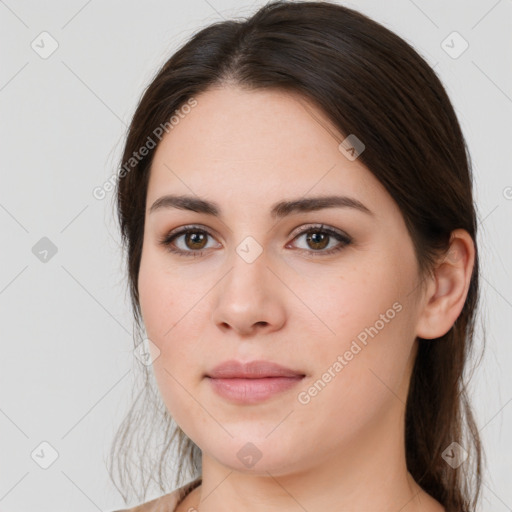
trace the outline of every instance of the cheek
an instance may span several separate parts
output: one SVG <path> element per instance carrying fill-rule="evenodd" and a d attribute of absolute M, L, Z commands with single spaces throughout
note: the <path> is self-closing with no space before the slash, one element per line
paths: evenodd
<path fill-rule="evenodd" d="M 162 266 L 162 258 L 152 247 L 144 249 L 141 260 L 138 281 L 139 300 L 143 320 L 148 336 L 162 351 L 165 347 L 165 340 L 171 337 L 175 325 L 180 315 L 180 307 L 178 297 L 180 287 L 175 278 L 168 273 Z"/>
<path fill-rule="evenodd" d="M 179 277 L 175 272 L 171 273 L 162 268 L 162 259 L 157 255 L 152 254 L 148 251 L 141 261 L 138 284 L 141 313 L 148 338 L 155 344 L 159 351 L 159 357 L 154 360 L 153 367 L 156 377 L 160 380 L 165 380 L 161 389 L 173 391 L 177 382 L 170 376 L 175 376 L 179 383 L 186 377 L 192 366 L 197 364 L 200 357 L 198 353 L 196 343 L 199 338 L 198 330 L 200 326 L 197 319 L 205 305 L 200 302 L 194 306 L 199 301 L 195 294 L 187 293 L 190 288 L 190 283 Z"/>
<path fill-rule="evenodd" d="M 303 320 L 308 323 L 302 326 L 311 333 L 311 326 L 318 324 L 315 328 L 317 339 L 320 335 L 328 343 L 318 343 L 319 350 L 326 349 L 341 351 L 348 350 L 352 340 L 357 339 L 363 343 L 371 337 L 376 331 L 380 332 L 389 331 L 391 324 L 395 323 L 403 310 L 403 298 L 397 290 L 398 282 L 388 282 L 386 269 L 374 265 L 367 268 L 359 267 L 348 270 L 342 276 L 334 275 L 308 289 L 307 303 L 312 305 L 313 310 L 318 321 L 312 322 L 311 314 Z M 304 318 L 304 314 L 296 318 Z M 379 333 L 378 338 L 383 338 Z"/>
<path fill-rule="evenodd" d="M 405 270 L 399 271 L 391 265 L 387 267 L 383 263 L 363 269 L 358 268 L 332 280 L 324 296 L 317 290 L 315 299 L 320 308 L 314 311 L 330 329 L 330 333 L 324 328 L 322 337 L 319 332 L 311 338 L 310 354 L 314 354 L 315 379 L 320 379 L 318 387 L 322 396 L 316 403 L 325 401 L 324 406 L 337 403 L 336 408 L 343 417 L 344 410 L 356 416 L 365 414 L 359 407 L 363 404 L 380 404 L 393 397 L 394 391 L 405 401 L 400 392 L 414 340 L 414 309 L 411 296 L 405 291 L 412 276 L 407 275 Z M 305 322 L 302 326 L 305 332 L 311 333 Z M 336 375 L 329 382 L 330 374 Z"/>
<path fill-rule="evenodd" d="M 190 395 L 184 390 L 190 387 L 187 377 L 187 373 L 193 365 L 197 365 L 197 360 L 192 362 L 190 349 L 193 344 L 190 339 L 190 333 L 187 329 L 187 318 L 185 305 L 178 298 L 179 286 L 174 279 L 171 287 L 170 283 L 171 279 L 159 270 L 157 264 L 148 258 L 142 260 L 138 279 L 140 307 L 147 336 L 156 347 L 159 355 L 153 360 L 152 367 L 158 388 L 163 401 L 167 409 L 180 425 L 187 417 L 187 410 L 186 406 L 190 401 Z"/>
<path fill-rule="evenodd" d="M 165 310 L 169 314 L 171 304 L 168 303 L 171 299 L 162 279 L 159 279 L 159 274 L 155 266 L 150 265 L 148 261 L 143 259 L 140 268 L 138 284 L 140 307 L 145 327 L 149 338 L 153 341 L 161 348 L 159 341 L 165 332 L 164 328 Z"/>
<path fill-rule="evenodd" d="M 329 440 L 339 438 L 339 442 L 346 442 L 355 437 L 368 426 L 379 423 L 383 417 L 400 407 L 406 400 L 406 392 L 404 385 L 408 380 L 407 365 L 411 351 L 406 318 L 399 315 L 406 314 L 403 309 L 387 324 L 377 332 L 369 329 L 365 344 L 351 334 L 359 331 L 357 326 L 350 327 L 351 332 L 337 337 L 336 342 L 315 361 L 315 374 L 303 389 L 304 393 L 297 405 L 297 412 L 303 415 L 311 431 L 322 432 Z M 330 421 L 325 422 L 327 410 Z"/>

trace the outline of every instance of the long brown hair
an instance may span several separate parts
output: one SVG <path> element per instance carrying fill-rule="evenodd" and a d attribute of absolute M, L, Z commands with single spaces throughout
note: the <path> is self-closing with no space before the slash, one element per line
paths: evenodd
<path fill-rule="evenodd" d="M 400 208 L 412 240 L 422 276 L 430 274 L 439 256 L 447 252 L 451 230 L 464 228 L 476 244 L 477 219 L 472 194 L 472 174 L 469 153 L 453 107 L 436 73 L 408 43 L 381 25 L 357 11 L 329 2 L 274 1 L 263 6 L 248 19 L 217 22 L 199 31 L 163 65 L 144 92 L 129 127 L 116 186 L 118 218 L 127 260 L 130 292 L 139 344 L 142 324 L 137 285 L 142 249 L 147 188 L 154 147 L 144 157 L 133 160 L 133 154 L 155 139 L 155 128 L 163 126 L 170 130 L 169 120 L 189 100 L 210 87 L 231 83 L 250 90 L 269 88 L 298 92 L 316 104 L 343 134 L 355 134 L 366 146 L 359 158 L 383 185 Z M 447 512 L 471 512 L 477 507 L 481 484 L 482 446 L 468 400 L 465 364 L 472 352 L 479 283 L 478 251 L 467 296 L 461 313 L 448 333 L 436 340 L 417 339 L 418 349 L 407 398 L 405 435 L 407 468 L 420 486 L 444 506 Z M 131 487 L 139 499 L 145 499 L 149 482 L 154 478 L 162 492 L 167 492 L 167 470 L 176 471 L 176 485 L 187 468 L 193 477 L 201 475 L 201 451 L 170 418 L 156 391 L 148 368 L 141 364 L 146 378 L 112 445 L 111 459 L 116 461 L 121 492 Z M 443 459 L 443 451 L 456 441 L 470 454 L 466 461 L 454 469 Z M 161 437 L 154 447 L 161 455 L 157 462 L 148 457 L 150 438 Z M 142 478 L 142 484 L 133 482 L 131 464 Z M 177 467 L 172 458 L 176 440 L 178 451 Z M 133 439 L 144 442 L 136 453 Z"/>

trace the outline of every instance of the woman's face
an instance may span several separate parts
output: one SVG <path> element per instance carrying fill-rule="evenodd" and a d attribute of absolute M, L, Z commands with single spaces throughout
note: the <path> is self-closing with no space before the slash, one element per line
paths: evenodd
<path fill-rule="evenodd" d="M 342 138 L 318 109 L 298 96 L 272 90 L 247 92 L 232 86 L 208 91 L 196 97 L 197 103 L 161 141 L 154 157 L 148 186 L 142 259 L 138 284 L 142 314 L 148 337 L 160 352 L 153 365 L 160 392 L 171 415 L 205 455 L 226 467 L 240 471 L 279 474 L 306 469 L 350 453 L 371 453 L 372 447 L 400 431 L 415 346 L 416 329 L 421 306 L 417 260 L 400 211 L 384 188 L 356 157 L 339 149 Z M 248 379 L 211 379 L 214 367 L 232 359 L 240 362 L 269 361 L 292 370 L 296 377 L 283 377 Z M 216 205 L 203 212 L 183 201 L 178 209 L 169 202 L 150 208 L 165 195 L 184 196 Z M 338 204 L 307 202 L 333 196 L 347 197 Z M 173 235 L 192 225 L 191 233 Z"/>

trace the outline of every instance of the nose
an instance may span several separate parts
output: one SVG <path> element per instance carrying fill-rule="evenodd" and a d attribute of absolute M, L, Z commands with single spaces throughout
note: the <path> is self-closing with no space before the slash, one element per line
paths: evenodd
<path fill-rule="evenodd" d="M 212 319 L 216 326 L 227 333 L 231 330 L 235 332 L 240 336 L 249 336 L 272 332 L 281 328 L 285 321 L 286 315 L 285 301 L 286 297 L 286 287 L 279 278 L 275 269 L 271 267 L 264 251 L 252 262 L 247 261 L 235 251 L 230 261 L 231 267 L 224 277 L 213 290 L 215 294 Z"/>

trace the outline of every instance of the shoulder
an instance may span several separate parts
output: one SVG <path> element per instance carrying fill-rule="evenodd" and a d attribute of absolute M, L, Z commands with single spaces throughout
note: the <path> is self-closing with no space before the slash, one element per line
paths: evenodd
<path fill-rule="evenodd" d="M 185 496 L 201 483 L 201 477 L 199 477 L 178 488 L 172 492 L 154 499 L 150 501 L 128 509 L 122 509 L 111 512 L 169 512 L 174 511 L 179 502 L 182 501 Z"/>
<path fill-rule="evenodd" d="M 172 511 L 175 506 L 177 501 L 175 498 L 176 491 L 171 493 L 152 500 L 134 507 L 127 509 L 121 509 L 112 512 L 164 512 Z"/>

